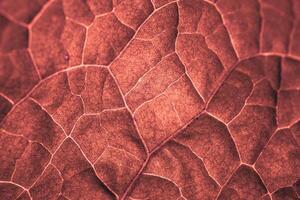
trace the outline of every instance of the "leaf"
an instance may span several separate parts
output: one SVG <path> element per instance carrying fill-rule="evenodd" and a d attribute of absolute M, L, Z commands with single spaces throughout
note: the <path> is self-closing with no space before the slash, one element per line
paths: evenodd
<path fill-rule="evenodd" d="M 300 61 L 299 35 L 300 3 L 296 0 L 246 0 L 242 1 L 230 0 L 40 0 L 1 0 L 0 5 L 0 199 L 37 199 L 64 200 L 69 199 L 172 200 L 249 199 L 280 200 L 300 198 Z"/>

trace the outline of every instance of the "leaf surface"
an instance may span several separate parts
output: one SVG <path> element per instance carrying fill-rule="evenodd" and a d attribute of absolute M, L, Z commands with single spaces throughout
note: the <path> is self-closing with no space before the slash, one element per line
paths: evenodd
<path fill-rule="evenodd" d="M 0 199 L 51 199 L 68 200 L 72 199 L 167 200 L 208 200 L 271 199 L 280 200 L 300 198 L 300 39 L 300 3 L 296 0 L 243 0 L 79 0 L 19 0 L 15 1 L 1 0 L 0 5 Z"/>

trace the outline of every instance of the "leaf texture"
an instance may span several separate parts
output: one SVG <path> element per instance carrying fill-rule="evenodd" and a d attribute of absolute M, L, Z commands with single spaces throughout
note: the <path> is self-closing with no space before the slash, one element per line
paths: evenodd
<path fill-rule="evenodd" d="M 239 200 L 243 199 L 256 200 L 300 200 L 300 2 L 295 0 L 49 0 L 0 0 L 0 199 L 7 200 L 45 200 L 97 199 L 102 200 Z"/>

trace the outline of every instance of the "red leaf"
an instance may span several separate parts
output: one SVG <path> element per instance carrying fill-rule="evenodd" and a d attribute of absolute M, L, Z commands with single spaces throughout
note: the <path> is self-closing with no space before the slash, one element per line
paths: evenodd
<path fill-rule="evenodd" d="M 173 200 L 184 200 L 217 199 L 223 200 L 254 199 L 275 200 L 300 199 L 300 18 L 300 4 L 298 0 L 115 0 L 1 0 L 0 5 L 0 199 L 43 199 L 64 200 L 68 199 Z"/>

